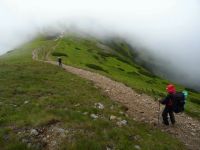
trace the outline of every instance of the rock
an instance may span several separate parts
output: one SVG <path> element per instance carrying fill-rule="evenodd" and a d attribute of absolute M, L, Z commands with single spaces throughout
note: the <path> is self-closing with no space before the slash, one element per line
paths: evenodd
<path fill-rule="evenodd" d="M 113 150 L 109 147 L 106 147 L 106 150 Z"/>
<path fill-rule="evenodd" d="M 120 128 L 121 127 L 127 125 L 127 121 L 125 120 L 121 120 L 123 121 L 118 121 L 117 124 Z"/>
<path fill-rule="evenodd" d="M 117 117 L 113 115 L 111 115 L 110 118 L 110 120 L 115 120 Z"/>
<path fill-rule="evenodd" d="M 127 123 L 127 120 L 123 120 L 121 121 L 122 125 L 127 125 L 128 121 Z"/>
<path fill-rule="evenodd" d="M 62 128 L 55 127 L 51 130 L 54 132 L 58 134 L 60 135 L 58 136 L 64 137 L 62 138 L 66 137 L 66 134 L 68 134 L 68 130 L 66 130 Z"/>
<path fill-rule="evenodd" d="M 195 133 L 191 132 L 191 135 L 193 136 L 197 135 Z"/>
<path fill-rule="evenodd" d="M 114 108 L 113 104 L 110 108 L 112 111 Z"/>
<path fill-rule="evenodd" d="M 104 105 L 100 103 L 95 103 L 95 108 L 102 109 L 104 109 Z"/>
<path fill-rule="evenodd" d="M 196 132 L 196 130 L 194 129 L 190 129 L 194 132 Z"/>
<path fill-rule="evenodd" d="M 136 148 L 134 149 L 140 150 L 142 148 L 138 145 L 133 146 Z"/>
<path fill-rule="evenodd" d="M 121 121 L 123 119 L 121 117 L 117 117 L 117 120 Z"/>
<path fill-rule="evenodd" d="M 97 119 L 99 117 L 97 115 L 93 114 L 91 114 L 90 117 L 94 119 Z"/>
<path fill-rule="evenodd" d="M 122 111 L 118 112 L 122 115 L 126 114 Z"/>
<path fill-rule="evenodd" d="M 30 134 L 34 136 L 36 136 L 40 133 L 35 129 L 31 129 Z"/>
<path fill-rule="evenodd" d="M 127 117 L 129 117 L 129 115 L 127 114 L 124 115 Z"/>
<path fill-rule="evenodd" d="M 31 142 L 30 144 L 29 142 L 27 145 L 28 148 L 31 148 L 32 146 Z"/>
<path fill-rule="evenodd" d="M 88 115 L 88 112 L 84 112 L 83 115 Z"/>
<path fill-rule="evenodd" d="M 54 146 L 58 143 L 56 141 L 52 141 L 51 144 L 53 146 Z"/>
<path fill-rule="evenodd" d="M 9 135 L 3 135 L 3 139 L 6 141 L 9 140 Z"/>
<path fill-rule="evenodd" d="M 64 133 L 66 131 L 62 128 L 55 127 L 51 130 L 56 132 L 59 133 Z"/>
<path fill-rule="evenodd" d="M 136 141 L 140 141 L 141 139 L 142 138 L 138 135 L 134 136 L 134 138 Z"/>
<path fill-rule="evenodd" d="M 22 139 L 22 143 L 27 143 L 30 142 L 26 139 Z"/>
<path fill-rule="evenodd" d="M 78 104 L 74 105 L 76 107 L 80 106 L 79 102 Z"/>
<path fill-rule="evenodd" d="M 28 104 L 30 102 L 28 101 L 24 101 L 24 104 Z"/>

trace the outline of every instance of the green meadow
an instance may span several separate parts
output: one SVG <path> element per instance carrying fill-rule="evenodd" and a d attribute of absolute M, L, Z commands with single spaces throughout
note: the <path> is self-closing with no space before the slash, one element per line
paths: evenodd
<path fill-rule="evenodd" d="M 107 76 L 115 80 L 122 82 L 135 89 L 139 92 L 143 92 L 157 96 L 164 94 L 164 87 L 168 82 L 153 75 L 143 68 L 135 64 L 130 57 L 135 54 L 130 53 L 127 45 L 120 44 L 120 48 L 122 48 L 126 51 L 122 54 L 119 49 L 117 50 L 102 43 L 94 39 L 80 38 L 70 36 L 58 40 L 41 37 L 6 54 L 0 57 L 0 146 L 2 150 L 45 149 L 45 145 L 40 138 L 43 133 L 35 137 L 29 134 L 31 129 L 40 129 L 46 132 L 52 126 L 59 126 L 60 128 L 68 130 L 67 138 L 63 138 L 59 139 L 59 149 L 80 149 L 86 150 L 93 149 L 98 150 L 109 148 L 130 150 L 140 148 L 146 150 L 158 150 L 185 149 L 182 143 L 170 135 L 166 134 L 155 128 L 135 121 L 124 114 L 126 113 L 122 105 L 111 100 L 90 82 L 65 71 L 58 67 L 42 62 L 32 60 L 32 51 L 37 49 L 39 58 L 44 60 L 50 58 L 55 60 L 60 55 L 63 59 L 64 63 L 70 65 L 94 71 Z M 193 101 L 189 101 L 187 105 L 187 112 L 198 117 L 199 113 L 198 99 Z M 127 120 L 127 125 L 121 127 L 116 124 L 117 120 L 109 120 L 110 115 L 115 115 L 123 120 Z M 104 105 L 104 109 L 95 108 L 95 103 L 100 103 Z M 90 114 L 95 114 L 99 117 L 96 119 L 91 118 Z M 199 94 L 192 94 L 190 95 L 198 98 Z M 196 112 L 188 108 L 196 108 Z M 29 143 L 22 141 L 27 138 Z"/>

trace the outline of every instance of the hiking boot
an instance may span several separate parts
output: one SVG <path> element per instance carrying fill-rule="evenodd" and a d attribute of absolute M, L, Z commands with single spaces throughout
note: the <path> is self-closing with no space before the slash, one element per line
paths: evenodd
<path fill-rule="evenodd" d="M 169 123 L 165 122 L 162 122 L 164 125 L 169 126 Z"/>
<path fill-rule="evenodd" d="M 175 126 L 175 122 L 172 122 L 172 125 Z"/>

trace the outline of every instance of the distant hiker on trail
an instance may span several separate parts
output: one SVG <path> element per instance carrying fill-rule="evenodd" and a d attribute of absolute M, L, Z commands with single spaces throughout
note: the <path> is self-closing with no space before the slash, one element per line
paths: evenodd
<path fill-rule="evenodd" d="M 59 67 L 62 67 L 62 58 L 60 57 L 59 56 L 57 60 L 58 60 Z"/>
<path fill-rule="evenodd" d="M 165 105 L 165 107 L 162 113 L 163 120 L 163 124 L 168 125 L 169 125 L 168 116 L 169 113 L 170 119 L 172 124 L 175 124 L 175 118 L 173 110 L 173 103 L 174 95 L 176 92 L 175 86 L 171 84 L 169 84 L 166 89 L 168 93 L 168 95 L 163 99 L 159 101 L 161 104 Z"/>

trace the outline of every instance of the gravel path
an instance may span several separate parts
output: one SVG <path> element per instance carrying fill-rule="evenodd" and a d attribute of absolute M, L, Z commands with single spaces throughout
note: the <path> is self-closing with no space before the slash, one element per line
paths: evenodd
<path fill-rule="evenodd" d="M 114 81 L 109 78 L 99 74 L 85 70 L 77 68 L 70 66 L 65 65 L 61 66 L 67 71 L 79 76 L 83 78 L 91 81 L 104 92 L 113 100 L 117 101 L 124 105 L 127 109 L 127 111 L 128 115 L 134 119 L 134 120 L 144 122 L 161 129 L 163 132 L 167 132 L 171 134 L 177 138 L 181 141 L 186 145 L 188 149 L 195 150 L 200 150 L 200 122 L 196 119 L 192 118 L 187 115 L 183 113 L 175 116 L 177 121 L 176 125 L 172 126 L 166 127 L 160 123 L 158 124 L 158 111 L 159 106 L 157 101 L 156 103 L 153 98 L 145 94 L 139 94 L 135 91 L 132 88 L 128 87 L 122 83 Z M 37 50 L 33 50 L 33 59 L 37 60 Z M 44 61 L 46 62 L 54 65 L 58 65 L 56 62 L 52 61 Z M 160 120 L 162 119 L 160 116 Z M 162 107 L 161 110 L 162 112 Z"/>

